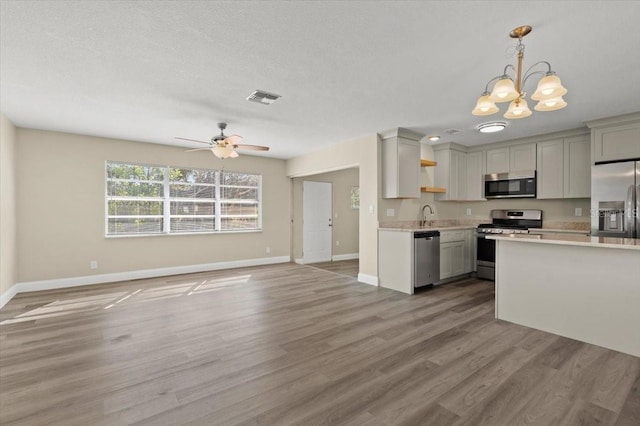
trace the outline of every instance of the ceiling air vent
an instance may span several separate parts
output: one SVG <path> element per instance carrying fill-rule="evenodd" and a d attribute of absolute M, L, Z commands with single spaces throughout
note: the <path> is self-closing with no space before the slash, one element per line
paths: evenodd
<path fill-rule="evenodd" d="M 246 99 L 250 101 L 265 105 L 269 105 L 273 103 L 282 96 L 266 92 L 260 90 L 256 90 L 247 97 Z"/>
<path fill-rule="evenodd" d="M 463 133 L 463 130 L 455 129 L 448 129 L 444 131 L 446 132 L 445 133 L 450 135 L 454 135 L 458 134 Z"/>

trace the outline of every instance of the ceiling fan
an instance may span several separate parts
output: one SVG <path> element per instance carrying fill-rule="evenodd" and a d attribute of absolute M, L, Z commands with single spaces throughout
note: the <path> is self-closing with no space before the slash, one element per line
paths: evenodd
<path fill-rule="evenodd" d="M 227 125 L 226 123 L 217 123 L 218 127 L 220 130 L 220 135 L 217 135 L 211 138 L 210 142 L 201 141 L 187 138 L 176 137 L 176 139 L 200 143 L 204 143 L 210 146 L 206 148 L 198 148 L 185 151 L 186 152 L 205 150 L 209 150 L 217 157 L 222 159 L 229 158 L 235 158 L 239 156 L 235 149 L 242 149 L 264 151 L 268 151 L 269 147 L 254 145 L 240 144 L 243 138 L 239 135 L 235 135 L 228 136 L 224 135 L 224 131 Z"/>

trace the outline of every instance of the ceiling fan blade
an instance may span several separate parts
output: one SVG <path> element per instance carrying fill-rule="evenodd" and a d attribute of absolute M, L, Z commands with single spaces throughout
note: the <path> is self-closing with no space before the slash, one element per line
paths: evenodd
<path fill-rule="evenodd" d="M 234 152 L 233 150 L 229 156 L 229 158 L 235 158 L 239 157 L 239 155 L 234 149 Z"/>
<path fill-rule="evenodd" d="M 211 148 L 199 148 L 195 149 L 192 149 L 184 151 L 185 152 L 189 152 L 205 150 L 211 150 Z"/>
<path fill-rule="evenodd" d="M 211 142 L 200 141 L 198 140 L 191 139 L 179 137 L 175 137 L 175 139 L 183 140 L 193 142 L 202 143 L 211 144 Z"/>
<path fill-rule="evenodd" d="M 239 149 L 256 150 L 263 151 L 267 151 L 271 148 L 265 146 L 261 146 L 244 144 L 238 144 L 234 146 Z"/>
<path fill-rule="evenodd" d="M 243 137 L 236 134 L 229 136 L 224 139 L 225 142 L 232 145 L 236 145 L 243 140 Z"/>

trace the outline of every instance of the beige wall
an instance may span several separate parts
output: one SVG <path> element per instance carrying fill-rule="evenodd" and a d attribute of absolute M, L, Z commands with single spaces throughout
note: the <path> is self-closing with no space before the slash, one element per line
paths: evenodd
<path fill-rule="evenodd" d="M 105 238 L 105 161 L 110 160 L 205 168 L 220 168 L 222 161 L 207 152 L 184 153 L 184 148 L 18 128 L 17 206 L 20 218 L 18 226 L 18 280 L 22 282 L 171 267 L 290 255 L 290 180 L 285 177 L 285 161 L 244 155 L 236 159 L 224 161 L 225 169 L 263 174 L 263 231 L 251 233 Z M 92 260 L 98 260 L 99 269 L 91 270 L 88 263 Z"/>
<path fill-rule="evenodd" d="M 286 171 L 287 176 L 293 177 L 306 176 L 353 167 L 359 167 L 360 197 L 359 224 L 359 261 L 360 274 L 377 279 L 377 230 L 378 224 L 377 215 L 378 193 L 378 154 L 380 143 L 377 133 L 334 145 L 312 153 L 287 160 Z"/>
<path fill-rule="evenodd" d="M 0 112 L 0 295 L 5 295 L 8 291 L 17 281 L 17 243 L 16 232 L 17 228 L 16 191 L 16 171 L 15 167 L 16 147 L 16 127 Z"/>
<path fill-rule="evenodd" d="M 359 227 L 359 210 L 351 208 L 351 188 L 359 186 L 359 171 L 356 167 L 343 170 L 304 177 L 293 178 L 293 191 L 292 195 L 293 211 L 293 227 L 292 250 L 294 259 L 302 259 L 303 235 L 302 219 L 303 213 L 303 181 L 327 182 L 332 183 L 332 215 L 333 219 L 332 236 L 332 256 L 358 253 Z"/>

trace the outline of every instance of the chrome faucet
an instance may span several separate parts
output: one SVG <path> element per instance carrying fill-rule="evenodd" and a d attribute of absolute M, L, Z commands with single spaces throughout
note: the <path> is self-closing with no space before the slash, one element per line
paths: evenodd
<path fill-rule="evenodd" d="M 426 209 L 428 207 L 431 214 L 432 216 L 434 213 L 434 212 L 430 205 L 426 204 L 422 207 L 422 219 L 420 222 L 420 227 L 422 227 L 426 225 L 427 223 L 425 211 L 425 207 Z"/>

